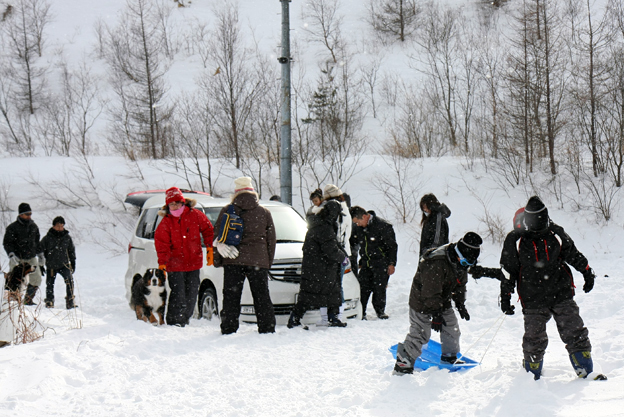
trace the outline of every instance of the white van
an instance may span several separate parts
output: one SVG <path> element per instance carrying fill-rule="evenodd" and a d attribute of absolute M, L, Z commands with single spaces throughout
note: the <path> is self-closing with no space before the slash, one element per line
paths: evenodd
<path fill-rule="evenodd" d="M 275 226 L 277 240 L 275 258 L 272 266 L 269 271 L 269 290 L 274 307 L 277 324 L 285 325 L 297 299 L 301 277 L 302 247 L 307 229 L 307 224 L 298 212 L 288 205 L 273 201 L 261 201 L 261 205 L 265 207 L 271 212 Z M 149 268 L 157 268 L 158 264 L 154 241 L 154 233 L 162 218 L 157 213 L 165 204 L 165 192 L 161 190 L 128 194 L 125 202 L 140 207 L 139 219 L 129 245 L 129 259 L 127 272 L 125 277 L 126 297 L 130 301 L 134 275 L 138 273 L 142 275 Z M 218 317 L 222 299 L 223 285 L 223 268 L 207 267 L 205 263 L 200 272 L 200 286 L 195 317 L 209 319 Z M 351 270 L 347 270 L 343 279 L 343 289 L 345 301 L 344 317 L 361 319 L 362 312 L 359 283 Z M 216 198 L 204 193 L 183 190 L 184 195 L 197 201 L 195 208 L 202 210 L 214 226 L 221 208 L 230 203 L 230 199 Z M 256 323 L 253 299 L 246 280 L 241 300 L 241 322 Z M 313 324 L 320 320 L 319 309 L 308 311 L 301 322 L 307 324 Z"/>

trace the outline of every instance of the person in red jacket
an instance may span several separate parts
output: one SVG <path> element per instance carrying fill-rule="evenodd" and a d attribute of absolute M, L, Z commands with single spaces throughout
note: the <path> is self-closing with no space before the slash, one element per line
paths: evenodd
<path fill-rule="evenodd" d="M 171 291 L 169 297 L 166 319 L 167 324 L 182 327 L 186 325 L 193 314 L 200 284 L 199 273 L 203 260 L 201 241 L 202 236 L 207 249 L 206 253 L 207 265 L 213 265 L 213 249 L 212 245 L 214 232 L 213 226 L 204 213 L 194 207 L 196 203 L 195 199 L 185 198 L 179 188 L 173 187 L 166 191 L 166 205 L 158 212 L 163 218 L 156 230 L 154 240 L 160 269 L 166 270 Z"/>

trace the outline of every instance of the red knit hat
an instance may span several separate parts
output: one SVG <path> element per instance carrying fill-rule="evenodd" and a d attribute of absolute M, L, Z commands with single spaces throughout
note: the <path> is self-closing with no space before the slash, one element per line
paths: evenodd
<path fill-rule="evenodd" d="M 180 201 L 184 203 L 185 199 L 180 189 L 176 187 L 170 187 L 166 192 L 166 204 L 168 205 L 171 203 Z"/>

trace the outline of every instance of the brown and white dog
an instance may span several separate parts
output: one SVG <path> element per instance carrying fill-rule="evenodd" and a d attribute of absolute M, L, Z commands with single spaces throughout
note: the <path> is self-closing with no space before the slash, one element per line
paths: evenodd
<path fill-rule="evenodd" d="M 8 300 L 21 300 L 21 294 L 26 288 L 29 282 L 28 275 L 35 271 L 35 267 L 25 262 L 21 262 L 13 268 L 8 274 L 5 274 L 5 288 L 8 292 Z"/>
<path fill-rule="evenodd" d="M 165 324 L 164 320 L 165 308 L 167 293 L 165 285 L 167 275 L 165 271 L 158 269 L 148 269 L 143 276 L 137 274 L 133 277 L 133 281 L 131 299 L 131 306 L 135 311 L 138 320 L 149 322 L 155 325 L 159 324 L 161 325 Z M 155 314 L 159 315 L 157 319 Z"/>

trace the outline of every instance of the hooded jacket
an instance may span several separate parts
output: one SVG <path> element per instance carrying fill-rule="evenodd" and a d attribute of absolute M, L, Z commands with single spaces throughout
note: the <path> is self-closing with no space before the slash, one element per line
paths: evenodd
<path fill-rule="evenodd" d="M 47 234 L 43 238 L 40 243 L 41 250 L 44 254 L 46 262 L 46 267 L 50 269 L 59 269 L 64 267 L 71 268 L 72 271 L 75 271 L 76 263 L 75 247 L 68 230 L 58 231 L 53 228 L 50 228 Z"/>
<path fill-rule="evenodd" d="M 215 266 L 236 265 L 257 267 L 267 269 L 271 267 L 275 256 L 276 238 L 275 226 L 270 211 L 259 204 L 257 193 L 250 191 L 240 191 L 234 195 L 232 202 L 236 213 L 243 218 L 243 232 L 241 240 L 237 248 L 240 254 L 234 259 L 224 258 L 216 250 L 214 254 Z M 223 215 L 229 207 L 225 205 L 220 212 L 216 225 L 217 230 L 220 230 Z"/>
<path fill-rule="evenodd" d="M 299 291 L 306 294 L 306 299 L 312 305 L 318 307 L 324 306 L 331 307 L 338 307 L 341 303 L 341 294 L 340 271 L 341 262 L 347 257 L 346 253 L 338 242 L 336 234 L 336 221 L 341 212 L 341 205 L 336 201 L 330 200 L 315 214 L 307 216 L 308 228 L 303 246 L 302 277 Z"/>
<path fill-rule="evenodd" d="M 449 227 L 446 219 L 451 215 L 450 209 L 444 204 L 441 204 L 430 207 L 431 212 L 425 221 L 422 228 L 420 244 L 420 257 L 429 249 L 436 248 L 445 244 L 449 243 Z"/>
<path fill-rule="evenodd" d="M 375 211 L 368 211 L 372 218 L 366 227 L 355 226 L 352 231 L 351 238 L 352 245 L 359 244 L 360 248 L 360 257 L 359 264 L 360 268 L 386 268 L 390 265 L 396 266 L 398 245 L 397 244 L 393 227 L 389 222 L 376 216 Z"/>
<path fill-rule="evenodd" d="M 513 293 L 516 286 L 523 308 L 532 308 L 552 307 L 562 302 L 573 298 L 575 293 L 575 287 L 570 265 L 582 273 L 589 268 L 588 262 L 585 256 L 576 248 L 574 243 L 561 226 L 549 222 L 548 228 L 541 232 L 523 232 L 513 231 L 508 234 L 504 243 L 500 261 L 504 277 L 501 281 L 501 294 Z"/>
<path fill-rule="evenodd" d="M 453 261 L 449 254 L 454 252 L 455 243 L 451 243 L 428 251 L 421 258 L 412 285 L 409 298 L 409 307 L 420 313 L 432 315 L 443 311 L 451 307 L 451 299 L 455 302 L 455 306 L 464 305 L 466 298 L 467 270 L 460 267 L 458 263 Z"/>
<path fill-rule="evenodd" d="M 13 253 L 19 258 L 24 260 L 34 258 L 40 251 L 40 234 L 38 226 L 31 219 L 27 220 L 23 219 L 18 216 L 16 221 L 7 226 L 3 241 L 4 248 L 7 254 Z"/>
<path fill-rule="evenodd" d="M 197 200 L 185 198 L 185 209 L 181 216 L 177 218 L 170 214 L 168 207 L 164 206 L 158 213 L 163 218 L 155 231 L 154 239 L 159 265 L 166 265 L 168 272 L 182 272 L 198 270 L 203 266 L 202 236 L 205 246 L 212 246 L 214 231 L 211 223 L 203 212 L 194 208 Z"/>

